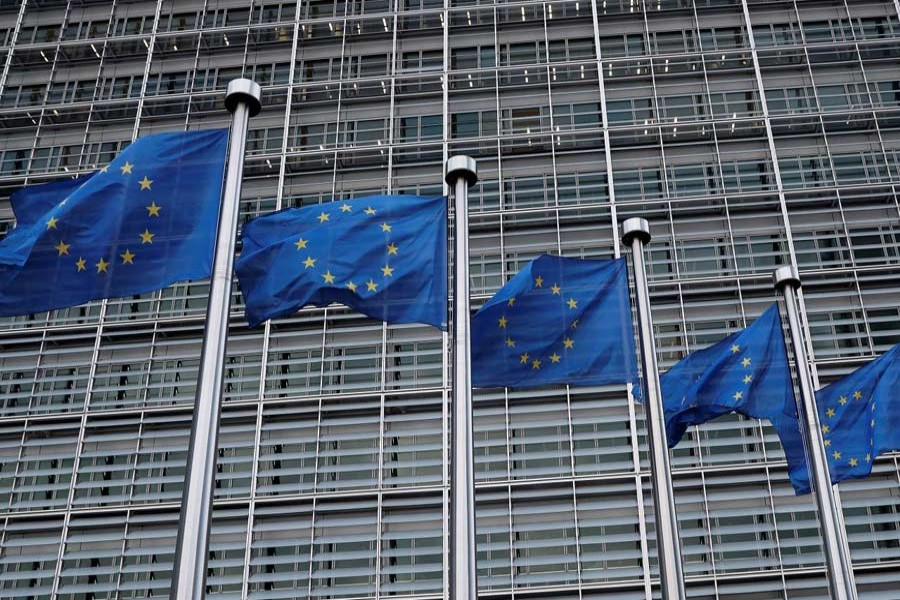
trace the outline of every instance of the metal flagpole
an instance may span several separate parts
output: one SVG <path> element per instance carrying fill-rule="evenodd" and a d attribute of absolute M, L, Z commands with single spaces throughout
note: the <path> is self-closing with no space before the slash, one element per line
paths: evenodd
<path fill-rule="evenodd" d="M 857 600 L 857 595 L 846 534 L 842 526 L 838 507 L 834 496 L 829 474 L 826 451 L 820 436 L 821 429 L 805 347 L 802 339 L 797 306 L 796 291 L 800 286 L 798 274 L 792 266 L 785 266 L 774 271 L 774 286 L 783 293 L 788 317 L 791 342 L 794 353 L 801 398 L 798 408 L 806 453 L 810 461 L 810 478 L 815 496 L 822 529 L 828 578 L 831 598 L 835 600 Z"/>
<path fill-rule="evenodd" d="M 678 524 L 675 512 L 674 497 L 671 477 L 663 408 L 652 327 L 649 296 L 643 250 L 651 238 L 648 220 L 641 218 L 629 218 L 622 223 L 622 242 L 632 249 L 639 326 L 640 348 L 643 373 L 643 390 L 647 424 L 649 432 L 649 445 L 660 575 L 661 592 L 663 600 L 684 600 L 686 596 L 684 587 L 682 557 Z"/>
<path fill-rule="evenodd" d="M 233 276 L 233 266 L 247 130 L 249 118 L 258 114 L 261 108 L 261 93 L 259 84 L 246 79 L 236 79 L 229 83 L 224 104 L 232 114 L 228 163 L 218 227 L 206 322 L 206 332 L 202 349 L 178 534 L 170 598 L 174 600 L 201 600 L 205 599 L 209 533 L 213 498 L 224 361 Z"/>
<path fill-rule="evenodd" d="M 472 157 L 459 155 L 451 157 L 447 163 L 446 182 L 453 188 L 455 213 L 454 260 L 455 267 L 454 290 L 453 380 L 451 490 L 450 583 L 450 598 L 454 600 L 477 600 L 474 475 L 470 356 L 469 250 L 468 235 L 468 188 L 477 182 L 476 162 Z"/>

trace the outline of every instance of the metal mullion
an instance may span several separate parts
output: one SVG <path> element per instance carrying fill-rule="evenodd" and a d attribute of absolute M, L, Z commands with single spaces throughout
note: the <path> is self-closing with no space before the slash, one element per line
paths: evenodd
<path fill-rule="evenodd" d="M 13 476 L 10 488 L 9 498 L 6 504 L 5 512 L 10 513 L 16 491 L 16 485 L 20 476 L 23 461 L 28 428 L 27 425 L 30 421 L 27 417 L 21 420 L 22 427 L 18 453 L 13 471 Z"/>
<path fill-rule="evenodd" d="M 257 488 L 258 467 L 260 450 L 264 403 L 260 400 L 257 404 L 254 438 L 253 456 L 251 464 L 251 470 L 250 489 L 248 503 L 248 510 L 247 531 L 245 542 L 244 562 L 241 587 L 242 593 L 242 598 L 249 598 L 250 565 L 252 558 L 253 529 L 255 525 L 255 515 Z"/>
<path fill-rule="evenodd" d="M 399 0 L 394 0 L 394 11 L 392 25 L 392 45 L 390 71 L 390 90 L 387 140 L 388 150 L 387 181 L 387 194 L 391 194 L 393 190 L 394 164 L 394 133 L 395 123 L 396 69 L 398 57 L 397 34 L 398 26 Z M 447 53 L 445 52 L 445 59 L 443 82 L 443 91 L 445 98 L 447 86 L 446 81 L 447 76 L 446 59 Z M 448 157 L 445 151 L 444 164 Z M 444 123 L 446 127 L 446 110 Z M 444 102 L 444 108 L 446 108 L 446 102 Z"/>
<path fill-rule="evenodd" d="M 549 36 L 547 24 L 547 2 L 541 2 L 542 14 L 542 25 L 544 41 L 544 62 L 543 69 L 546 79 L 550 129 L 550 142 L 552 174 L 553 178 L 552 187 L 554 208 L 558 207 L 557 169 L 556 145 L 554 142 L 554 127 L 555 121 L 553 113 L 554 109 L 550 70 L 550 61 Z M 558 211 L 554 210 L 556 225 L 557 249 L 558 253 L 561 254 L 561 239 L 559 217 Z M 546 182 L 546 177 L 541 178 Z M 574 114 L 572 117 L 574 123 Z"/>
<path fill-rule="evenodd" d="M 593 39 L 598 73 L 598 87 L 601 110 L 602 130 L 607 180 L 607 191 L 609 202 L 611 224 L 614 232 L 618 228 L 613 175 L 612 153 L 609 135 L 609 128 L 603 68 L 600 45 L 598 8 L 595 1 L 590 2 L 592 14 Z M 613 248 L 614 258 L 620 258 L 620 241 L 617 236 L 613 235 Z M 637 426 L 633 418 L 631 422 L 632 427 Z"/>
<path fill-rule="evenodd" d="M 156 10 L 156 15 L 147 48 L 147 56 L 144 69 L 134 125 L 132 132 L 132 142 L 138 137 L 138 135 L 147 89 L 147 83 L 149 79 L 149 74 L 153 56 L 153 50 L 155 46 L 159 16 L 162 4 L 166 0 L 158 0 Z M 116 5 L 114 1 L 111 8 L 111 15 L 110 22 L 114 25 L 112 17 Z"/>
<path fill-rule="evenodd" d="M 189 121 L 191 112 L 190 109 L 193 105 L 192 99 L 195 93 L 201 93 L 206 90 L 195 90 L 194 87 L 198 72 L 200 51 L 202 44 L 203 33 L 201 29 L 196 35 L 198 41 L 196 50 L 194 54 L 193 75 L 192 81 L 189 82 L 188 103 L 188 109 L 185 113 L 185 130 L 188 130 Z M 160 6 L 164 0 L 160 0 Z M 156 29 L 157 25 L 154 26 Z"/>
<path fill-rule="evenodd" d="M 747 32 L 756 81 L 762 107 L 767 139 L 782 217 L 785 229 L 785 239 L 788 249 L 790 264 L 798 273 L 799 270 L 784 190 L 767 102 L 758 55 L 749 12 L 748 0 L 742 0 L 742 7 L 745 25 Z M 809 360 L 812 380 L 815 387 L 819 386 L 817 371 L 815 364 L 812 342 L 806 311 L 803 290 L 797 289 L 797 299 L 799 306 L 799 318 Z M 800 28 L 805 55 L 806 49 L 805 36 Z M 799 24 L 799 13 L 797 14 Z"/>
<path fill-rule="evenodd" d="M 574 433 L 571 404 L 571 396 L 569 386 L 567 386 L 566 393 L 566 400 L 568 424 L 569 438 L 570 461 L 571 485 L 573 504 L 575 545 L 576 551 L 576 566 L 577 584 L 580 591 L 583 585 L 582 577 L 583 565 L 582 567 L 580 532 L 580 521 L 578 515 L 578 499 L 576 481 L 575 457 L 574 450 Z"/>
<path fill-rule="evenodd" d="M 309 560 L 308 569 L 307 592 L 307 598 L 313 597 L 312 594 L 313 574 L 314 570 L 315 544 L 315 539 L 316 521 L 318 514 L 317 502 L 318 498 L 314 495 L 312 498 L 312 505 L 310 515 L 310 537 Z"/>
<path fill-rule="evenodd" d="M 514 585 L 516 572 L 515 561 L 516 552 L 514 542 L 513 527 L 512 488 L 508 483 L 504 487 L 507 497 L 507 517 L 508 533 L 509 551 L 510 565 L 509 586 L 511 590 L 516 590 Z"/>
<path fill-rule="evenodd" d="M 700 478 L 701 491 L 703 502 L 703 510 L 705 515 L 707 535 L 709 535 L 710 563 L 712 574 L 712 581 L 715 594 L 718 595 L 718 579 L 716 565 L 715 553 L 713 547 L 713 538 L 711 522 L 712 521 L 706 482 L 706 470 L 702 464 L 702 458 L 700 463 L 701 465 Z M 698 444 L 698 449 L 702 449 L 702 445 Z M 702 457 L 702 453 L 697 453 Z"/>
<path fill-rule="evenodd" d="M 145 415 L 143 411 L 140 411 L 139 415 L 138 430 L 138 434 L 133 451 L 134 454 L 131 466 L 131 476 L 126 507 L 134 506 L 134 492 L 136 481 L 140 451 L 143 445 L 143 441 L 145 420 Z"/>
<path fill-rule="evenodd" d="M 9 49 L 5 59 L 4 64 L 0 73 L 0 96 L 6 92 L 6 84 L 13 57 L 25 12 L 28 5 L 28 0 L 22 0 L 19 9 L 9 46 Z M 48 80 L 48 90 L 50 83 Z"/>
<path fill-rule="evenodd" d="M 38 390 L 39 378 L 39 373 L 43 367 L 46 350 L 46 345 L 48 332 L 45 329 L 41 334 L 41 339 L 35 367 L 35 372 L 31 384 L 31 391 L 29 395 L 28 407 L 25 414 L 32 414 L 32 411 Z"/>
<path fill-rule="evenodd" d="M 61 541 L 57 556 L 57 561 L 51 588 L 50 598 L 54 598 L 58 596 L 59 587 L 62 571 L 63 562 L 72 512 L 72 507 L 77 479 L 78 470 L 80 466 L 80 459 L 83 451 L 84 439 L 87 417 L 87 411 L 81 416 L 77 441 L 73 460 L 72 475 L 69 491 L 65 508 L 63 523 L 61 531 Z"/>
<path fill-rule="evenodd" d="M 346 34 L 342 34 L 341 39 L 340 64 L 338 76 L 338 86 L 336 107 L 335 130 L 335 136 L 333 157 L 334 163 L 332 169 L 332 190 L 331 195 L 333 200 L 336 193 L 336 183 L 338 171 L 338 159 L 342 134 L 346 130 L 342 126 L 341 112 L 343 100 L 344 74 L 344 70 L 346 47 Z M 346 31 L 347 6 L 345 1 L 344 6 L 344 14 L 341 18 L 343 27 L 342 31 Z M 324 132 L 326 144 L 328 135 L 326 122 Z M 356 132 L 354 127 L 354 137 Z M 336 14 L 334 19 L 337 20 Z"/>
<path fill-rule="evenodd" d="M 664 137 L 664 129 L 661 116 L 661 107 L 659 99 L 657 81 L 654 62 L 650 50 L 650 45 L 649 24 L 645 10 L 641 10 L 643 16 L 644 30 L 645 52 L 646 59 L 648 63 L 648 73 L 650 76 L 650 83 L 653 94 L 653 100 L 657 115 L 657 119 L 659 136 L 660 166 L 660 173 L 661 181 L 665 194 L 663 200 L 667 201 L 671 210 L 671 198 L 668 174 L 667 172 L 666 149 Z M 643 172 L 641 172 L 641 179 L 642 185 L 641 196 L 643 200 L 649 200 L 644 197 L 643 186 Z M 677 129 L 677 116 L 673 124 L 674 129 Z"/>
<path fill-rule="evenodd" d="M 629 426 L 632 459 L 638 516 L 638 527 L 640 538 L 639 542 L 642 559 L 643 583 L 646 600 L 650 600 L 652 596 L 651 574 L 649 560 L 648 534 L 646 524 L 646 516 L 644 508 L 644 498 L 640 464 L 640 455 L 637 422 L 636 424 L 635 398 L 633 394 L 633 383 L 628 383 L 626 387 L 627 391 L 626 405 L 628 410 L 630 427 Z"/>

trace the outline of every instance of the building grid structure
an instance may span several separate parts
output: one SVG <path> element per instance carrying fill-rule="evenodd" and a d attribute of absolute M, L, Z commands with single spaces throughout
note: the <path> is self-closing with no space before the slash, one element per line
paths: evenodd
<path fill-rule="evenodd" d="M 796 265 L 803 280 L 802 305 L 815 382 L 823 386 L 900 342 L 900 66 L 900 4 L 895 0 L 574 0 L 513 2 L 409 0 L 263 2 L 240 0 L 0 1 L 0 199 L 22 186 L 94 171 L 140 134 L 228 125 L 222 98 L 228 81 L 242 75 L 263 85 L 263 112 L 251 121 L 241 211 L 243 219 L 282 208 L 379 193 L 441 193 L 445 159 L 461 152 L 476 157 L 481 181 L 471 191 L 471 286 L 476 307 L 540 252 L 595 258 L 620 256 L 618 222 L 636 215 L 650 220 L 649 277 L 659 362 L 662 368 L 746 325 L 776 299 L 770 275 L 778 265 Z M 375 323 L 338 306 L 308 310 L 251 330 L 244 325 L 239 294 L 232 310 L 209 567 L 210 598 L 437 599 L 447 594 L 449 366 L 446 337 L 426 326 Z M 194 281 L 140 296 L 0 321 L 0 594 L 6 599 L 88 600 L 158 597 L 168 593 L 208 286 Z M 622 387 L 475 391 L 478 570 L 481 597 L 508 600 L 642 599 L 654 597 L 657 567 L 643 410 Z M 816 513 L 811 497 L 792 494 L 778 438 L 767 424 L 732 416 L 692 430 L 671 456 L 689 597 L 707 599 L 825 598 L 827 591 Z M 900 466 L 890 454 L 877 460 L 871 478 L 838 486 L 861 598 L 900 598 Z M 8 201 L 0 203 L 3 229 L 14 224 Z"/>

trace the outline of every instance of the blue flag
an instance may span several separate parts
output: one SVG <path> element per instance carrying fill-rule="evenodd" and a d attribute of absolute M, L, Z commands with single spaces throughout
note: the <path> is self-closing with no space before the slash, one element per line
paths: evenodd
<path fill-rule="evenodd" d="M 720 416 L 734 412 L 753 418 L 770 420 L 781 440 L 789 465 L 803 464 L 804 456 L 802 440 L 799 436 L 799 426 L 778 307 L 774 303 L 750 326 L 727 337 L 717 344 L 690 354 L 660 377 L 669 447 L 675 447 L 689 426 L 705 423 Z"/>
<path fill-rule="evenodd" d="M 164 287 L 175 281 L 209 276 L 218 216 L 227 143 L 227 129 L 149 135 L 137 140 L 100 171 L 79 179 L 26 187 L 13 194 L 11 201 L 18 224 L 0 244 L 0 316 L 27 314 L 75 305 L 96 299 L 140 294 Z"/>
<path fill-rule="evenodd" d="M 447 199 L 443 197 L 424 197 L 399 195 L 369 197 L 285 210 L 254 219 L 244 227 L 242 252 L 235 265 L 245 303 L 246 318 L 252 327 L 268 319 L 293 313 L 306 305 L 325 306 L 335 302 L 344 304 L 370 317 L 391 323 L 424 323 L 446 330 L 447 308 Z"/>
<path fill-rule="evenodd" d="M 526 388 L 555 384 L 592 385 L 637 382 L 636 357 L 625 260 L 585 260 L 542 255 L 525 266 L 476 313 L 471 324 L 472 382 L 476 387 L 513 387 Z"/>
<path fill-rule="evenodd" d="M 870 475 L 874 459 L 882 453 L 900 449 L 900 360 L 900 346 L 896 346 L 885 354 L 816 393 L 816 401 L 832 484 L 847 479 L 864 478 Z M 808 488 L 808 474 L 805 463 L 793 469 L 792 478 L 800 481 Z"/>

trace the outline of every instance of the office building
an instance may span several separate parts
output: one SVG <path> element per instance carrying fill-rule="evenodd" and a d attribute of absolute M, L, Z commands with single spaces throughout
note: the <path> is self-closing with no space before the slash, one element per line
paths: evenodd
<path fill-rule="evenodd" d="M 817 385 L 826 384 L 900 342 L 900 4 L 895 0 L 584 0 L 508 2 L 449 0 L 254 1 L 238 0 L 19 0 L 0 3 L 0 218 L 6 230 L 14 223 L 7 199 L 15 188 L 96 170 L 136 137 L 152 132 L 227 126 L 223 89 L 236 76 L 252 78 L 263 87 L 263 112 L 251 120 L 241 207 L 243 219 L 278 209 L 376 193 L 441 193 L 445 159 L 461 152 L 477 158 L 481 181 L 471 191 L 471 283 L 475 307 L 540 252 L 605 259 L 623 253 L 617 223 L 633 215 L 649 218 L 653 234 L 648 253 L 654 324 L 661 368 L 749 323 L 775 300 L 771 271 L 795 263 L 803 278 L 802 301 Z M 209 596 L 222 599 L 438 599 L 447 595 L 449 362 L 446 338 L 427 326 L 380 324 L 340 307 L 309 310 L 248 330 L 236 295 L 229 341 L 209 570 Z M 209 285 L 193 281 L 145 295 L 0 321 L 0 596 L 17 599 L 106 600 L 167 596 Z M 651 599 L 658 575 L 643 410 L 622 387 L 475 392 L 479 595 L 498 600 Z M 767 424 L 731 416 L 693 430 L 671 454 L 689 597 L 727 600 L 828 597 L 813 497 L 792 494 L 778 438 Z M 857 582 L 865 599 L 900 597 L 900 472 L 896 456 L 883 456 L 868 479 L 839 485 Z"/>

